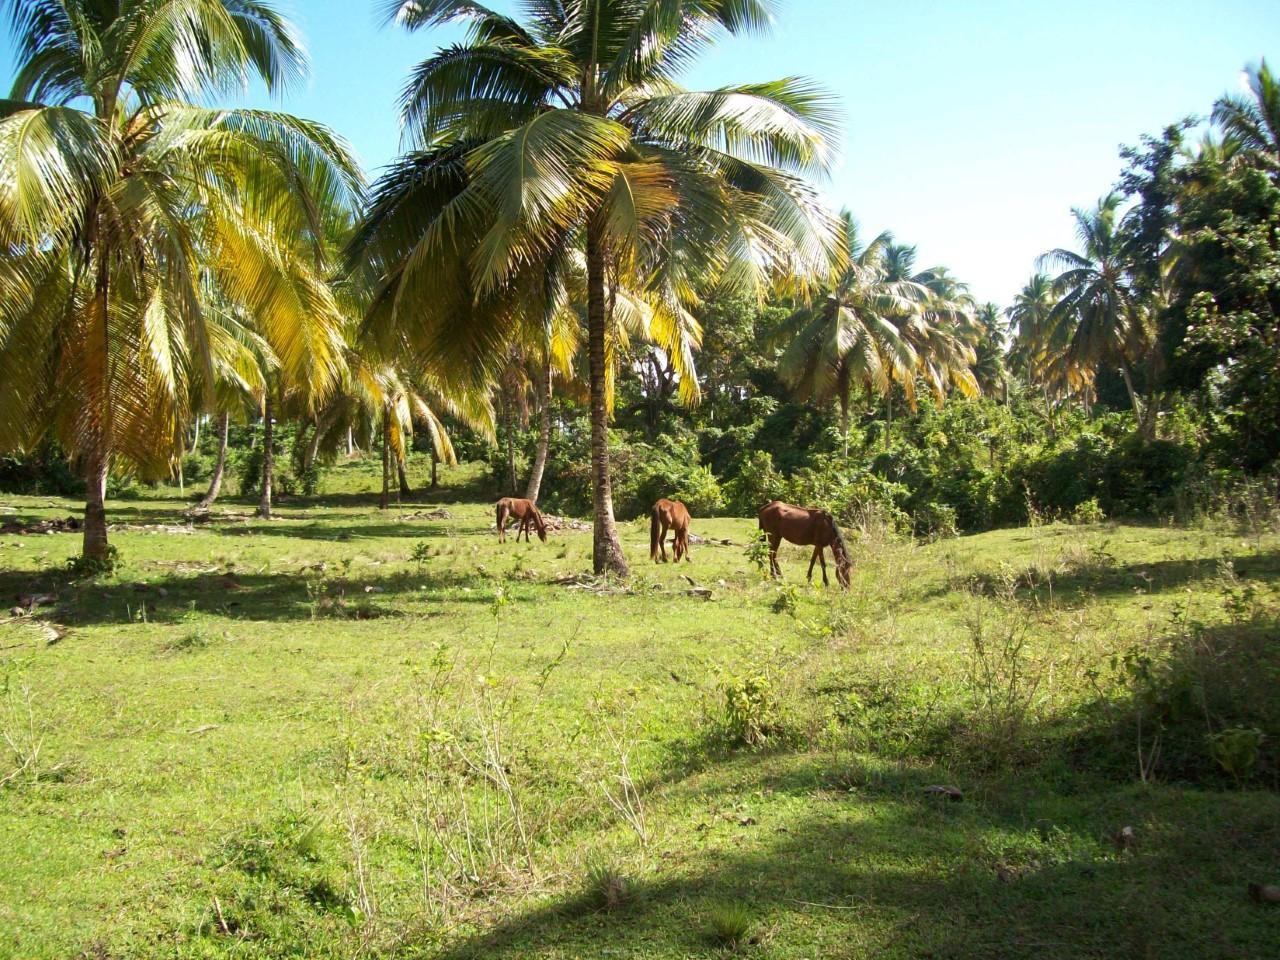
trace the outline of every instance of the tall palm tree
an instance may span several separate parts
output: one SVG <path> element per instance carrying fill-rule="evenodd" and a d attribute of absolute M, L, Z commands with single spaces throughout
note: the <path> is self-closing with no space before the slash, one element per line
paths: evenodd
<path fill-rule="evenodd" d="M 988 395 L 1002 393 L 1006 404 L 1008 400 L 1009 374 L 1006 358 L 1006 342 L 1007 330 L 1003 313 L 997 304 L 989 302 L 978 307 L 974 317 L 979 334 L 973 344 L 975 358 L 972 368 L 973 374 L 982 392 Z"/>
<path fill-rule="evenodd" d="M 1226 94 L 1215 102 L 1211 120 L 1231 139 L 1236 141 L 1246 150 L 1254 152 L 1260 161 L 1276 175 L 1280 175 L 1280 82 L 1263 59 L 1258 65 L 1245 69 L 1250 94 Z"/>
<path fill-rule="evenodd" d="M 522 23 L 469 0 L 382 0 L 387 19 L 411 30 L 462 20 L 471 27 L 465 40 L 416 66 L 404 92 L 404 120 L 417 151 L 390 172 L 365 240 L 385 274 L 384 310 L 422 328 L 436 327 L 435 350 L 474 347 L 473 362 L 494 364 L 518 319 L 516 308 L 491 312 L 464 332 L 457 321 L 487 299 L 530 288 L 554 290 L 575 250 L 585 253 L 596 572 L 628 572 L 615 527 L 608 467 L 606 385 L 609 317 L 623 288 L 637 291 L 670 323 L 694 304 L 697 286 L 763 286 L 784 269 L 811 272 L 834 254 L 832 225 L 801 176 L 824 171 L 834 126 L 827 99 L 807 83 L 793 79 L 689 93 L 675 78 L 722 34 L 765 29 L 771 5 L 763 0 L 589 0 L 529 3 Z"/>
<path fill-rule="evenodd" d="M 975 397 L 982 391 L 972 368 L 976 360 L 975 346 L 983 332 L 975 318 L 976 305 L 965 284 L 957 280 L 947 268 L 938 266 L 917 273 L 909 279 L 924 292 L 914 303 L 914 309 L 896 318 L 904 337 L 914 348 L 917 359 L 916 373 L 930 389 L 936 402 L 940 405 L 953 387 L 966 397 Z M 909 381 L 904 383 L 909 401 L 914 404 L 914 392 Z"/>
<path fill-rule="evenodd" d="M 1042 255 L 1037 265 L 1062 268 L 1052 285 L 1054 295 L 1060 298 L 1048 314 L 1048 347 L 1071 391 L 1091 385 L 1099 366 L 1111 365 L 1120 371 L 1140 428 L 1144 422 L 1143 409 L 1130 372 L 1133 358 L 1144 355 L 1150 332 L 1134 291 L 1125 254 L 1125 241 L 1118 227 L 1119 195 L 1111 194 L 1101 199 L 1094 210 L 1073 209 L 1082 253 L 1059 248 Z"/>
<path fill-rule="evenodd" d="M 341 363 L 334 302 L 320 276 L 317 210 L 333 198 L 350 198 L 360 191 L 360 174 L 344 145 L 323 127 L 287 115 L 259 110 L 218 110 L 198 106 L 256 76 L 274 93 L 304 74 L 306 60 L 289 23 L 265 0 L 133 0 L 127 4 L 88 0 L 0 0 L 16 41 L 18 69 L 10 99 L 0 102 L 0 280 L 0 448 L 29 448 L 51 427 L 79 463 L 87 485 L 83 552 L 99 560 L 109 554 L 103 496 L 113 462 L 148 476 L 167 476 L 191 411 L 188 383 L 199 372 L 212 385 L 210 338 L 200 290 L 206 278 L 249 314 L 291 378 L 319 398 L 337 381 Z"/>
<path fill-rule="evenodd" d="M 840 215 L 845 259 L 829 288 L 819 288 L 803 306 L 784 320 L 772 337 L 786 344 L 779 361 L 779 372 L 800 400 L 839 403 L 844 452 L 847 456 L 851 393 L 856 389 L 884 395 L 895 380 L 909 384 L 919 361 L 918 354 L 893 319 L 913 314 L 927 291 L 907 278 L 890 279 L 892 238 L 884 232 L 865 245 L 859 242 L 857 224 L 847 210 Z"/>
<path fill-rule="evenodd" d="M 1053 284 L 1047 274 L 1036 272 L 1015 297 L 1012 305 L 1005 311 L 1013 330 L 1013 339 L 1009 356 L 1014 368 L 1028 383 L 1040 385 L 1047 392 L 1054 358 L 1050 346 L 1050 317 L 1057 298 L 1053 291 Z"/>

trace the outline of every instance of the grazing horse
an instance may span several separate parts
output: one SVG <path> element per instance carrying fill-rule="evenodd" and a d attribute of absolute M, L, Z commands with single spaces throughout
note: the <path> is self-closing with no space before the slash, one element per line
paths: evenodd
<path fill-rule="evenodd" d="M 533 502 L 527 499 L 503 498 L 496 503 L 496 518 L 499 541 L 506 542 L 506 526 L 508 519 L 513 518 L 521 522 L 515 540 L 519 542 L 520 534 L 524 532 L 526 543 L 530 541 L 529 532 L 530 525 L 534 528 L 543 542 L 547 540 L 546 526 L 542 515 Z"/>
<path fill-rule="evenodd" d="M 852 565 L 846 545 L 831 512 L 798 507 L 775 500 L 763 507 L 758 513 L 759 527 L 768 536 L 771 574 L 775 577 L 782 576 L 776 553 L 783 539 L 798 545 L 815 547 L 808 570 L 808 578 L 811 582 L 815 562 L 821 562 L 824 586 L 829 585 L 823 549 L 830 546 L 835 561 L 838 581 L 843 588 L 849 589 L 849 571 Z"/>
<path fill-rule="evenodd" d="M 689 527 L 692 517 L 683 502 L 661 499 L 653 506 L 651 514 L 651 559 L 657 563 L 661 551 L 661 562 L 667 562 L 665 547 L 665 537 L 669 528 L 673 534 L 672 545 L 676 564 L 684 557 L 687 562 L 691 562 L 689 551 Z"/>

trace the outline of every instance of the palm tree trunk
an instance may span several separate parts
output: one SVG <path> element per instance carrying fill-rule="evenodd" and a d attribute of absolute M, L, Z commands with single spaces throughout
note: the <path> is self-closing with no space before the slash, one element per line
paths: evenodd
<path fill-rule="evenodd" d="M 601 226 L 594 222 L 588 224 L 587 243 L 589 373 L 591 424 L 592 484 L 594 512 L 593 541 L 593 570 L 598 575 L 610 573 L 625 577 L 629 572 L 614 520 L 607 440 L 608 418 L 605 393 L 606 375 L 606 344 L 605 259 Z"/>
<path fill-rule="evenodd" d="M 439 459 L 433 443 L 431 450 L 431 474 L 430 489 L 434 490 L 438 488 L 438 469 Z"/>
<path fill-rule="evenodd" d="M 886 450 L 889 448 L 893 423 L 893 386 L 891 381 L 886 396 L 886 426 L 883 445 Z"/>
<path fill-rule="evenodd" d="M 205 511 L 212 505 L 219 495 L 225 472 L 226 456 L 228 448 L 229 424 L 229 413 L 223 413 L 220 418 L 219 431 L 219 452 L 208 490 L 198 503 L 197 508 Z"/>
<path fill-rule="evenodd" d="M 517 483 L 515 467 L 513 428 L 513 417 L 508 389 L 505 384 L 501 388 L 501 402 L 508 474 L 507 487 L 510 495 L 515 497 Z"/>
<path fill-rule="evenodd" d="M 270 519 L 272 514 L 272 485 L 274 466 L 273 433 L 273 407 L 271 390 L 267 389 L 264 394 L 264 408 L 262 441 L 263 445 L 261 493 L 258 515 L 264 519 Z"/>
<path fill-rule="evenodd" d="M 412 496 L 412 489 L 407 479 L 404 462 L 397 457 L 398 490 L 399 492 L 399 498 L 408 498 Z"/>
<path fill-rule="evenodd" d="M 1120 371 L 1133 408 L 1140 438 L 1146 443 L 1153 438 L 1154 430 L 1153 402 L 1149 401 L 1145 407 L 1139 397 L 1133 383 L 1131 374 L 1127 363 L 1121 362 Z"/>
<path fill-rule="evenodd" d="M 848 457 L 849 411 L 849 399 L 847 389 L 840 397 L 841 426 L 842 440 L 842 458 L 847 461 Z"/>
<path fill-rule="evenodd" d="M 382 489 L 380 501 L 380 508 L 385 510 L 389 507 L 390 489 L 390 406 L 384 406 L 382 418 Z"/>
<path fill-rule="evenodd" d="M 551 426 L 552 374 L 549 355 L 544 362 L 540 395 L 539 434 L 534 462 L 526 491 L 526 498 L 537 504 L 548 454 Z"/>
<path fill-rule="evenodd" d="M 105 495 L 108 472 L 109 458 L 104 452 L 98 452 L 87 459 L 85 471 L 86 497 L 82 553 L 87 558 L 101 560 L 107 558 L 109 547 L 105 508 Z"/>
<path fill-rule="evenodd" d="M 304 472 L 310 472 L 314 465 L 318 456 L 318 450 L 322 437 L 323 432 L 321 428 L 320 420 L 317 416 L 313 423 L 314 431 L 304 452 L 303 467 Z"/>
<path fill-rule="evenodd" d="M 110 460 L 111 426 L 112 415 L 110 389 L 111 372 L 110 363 L 110 337 L 108 321 L 109 293 L 109 270 L 105 256 L 100 256 L 94 292 L 93 317 L 100 330 L 94 332 L 101 336 L 102 362 L 105 366 L 101 374 L 100 396 L 91 396 L 90 403 L 101 403 L 100 418 L 89 452 L 85 458 L 86 501 L 82 551 L 85 558 L 105 561 L 109 552 L 108 534 L 105 510 L 105 496 Z"/>
<path fill-rule="evenodd" d="M 193 438 L 190 450 L 191 455 L 197 454 L 200 435 L 200 429 L 202 417 L 198 414 L 195 419 L 193 433 Z"/>
<path fill-rule="evenodd" d="M 346 446 L 347 450 L 347 457 L 350 458 L 354 456 L 354 452 L 353 429 L 351 425 L 348 425 L 347 432 Z"/>

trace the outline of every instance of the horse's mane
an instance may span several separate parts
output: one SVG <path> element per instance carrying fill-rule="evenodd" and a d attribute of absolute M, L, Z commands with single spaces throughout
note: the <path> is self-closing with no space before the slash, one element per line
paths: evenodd
<path fill-rule="evenodd" d="M 847 545 L 831 511 L 823 511 L 825 518 L 829 521 L 833 535 L 833 553 L 838 549 L 839 553 L 848 559 L 849 553 Z"/>

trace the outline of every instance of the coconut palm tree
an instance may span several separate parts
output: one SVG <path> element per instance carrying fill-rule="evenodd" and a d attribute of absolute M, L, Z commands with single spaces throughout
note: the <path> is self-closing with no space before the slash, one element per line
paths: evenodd
<path fill-rule="evenodd" d="M 959 281 L 944 267 L 933 267 L 913 275 L 909 281 L 924 292 L 914 302 L 914 309 L 896 318 L 903 337 L 913 346 L 917 358 L 916 375 L 922 379 L 938 404 L 943 403 L 948 392 L 954 388 L 967 397 L 977 396 L 981 390 L 972 368 L 976 360 L 975 347 L 983 332 L 975 318 L 976 305 L 965 284 Z M 904 381 L 908 402 L 914 407 L 914 390 L 910 381 Z"/>
<path fill-rule="evenodd" d="M 845 455 L 847 451 L 851 393 L 856 389 L 885 396 L 894 380 L 910 385 L 919 361 L 918 353 L 894 319 L 914 315 L 928 292 L 909 279 L 891 279 L 888 253 L 892 245 L 891 235 L 883 232 L 864 246 L 858 239 L 856 222 L 846 210 L 840 218 L 845 259 L 830 288 L 818 289 L 801 307 L 784 320 L 772 337 L 786 345 L 779 360 L 779 372 L 799 399 L 839 403 Z"/>
<path fill-rule="evenodd" d="M 1013 304 L 1005 311 L 1013 330 L 1013 339 L 1009 356 L 1014 369 L 1030 383 L 1038 384 L 1047 391 L 1053 359 L 1049 346 L 1050 316 L 1057 299 L 1053 291 L 1053 283 L 1045 273 L 1034 273 L 1015 298 Z"/>
<path fill-rule="evenodd" d="M 165 476 L 179 452 L 193 394 L 185 387 L 196 375 L 213 384 L 209 327 L 200 290 L 206 280 L 246 312 L 279 359 L 284 373 L 318 399 L 337 382 L 342 365 L 337 310 L 320 274 L 323 230 L 315 212 L 334 200 L 350 201 L 361 189 L 359 173 L 345 146 L 322 126 L 270 111 L 212 109 L 197 105 L 257 77 L 274 93 L 304 75 L 306 59 L 288 22 L 265 0 L 138 0 L 116 4 L 90 0 L 2 0 L 16 43 L 17 74 L 10 99 L 0 103 L 0 281 L 0 448 L 28 449 L 51 428 L 78 461 L 88 487 L 84 531 L 85 557 L 103 559 L 109 552 L 104 502 L 107 475 L 114 463 L 147 476 Z"/>
<path fill-rule="evenodd" d="M 1211 121 L 1220 128 L 1228 138 L 1236 141 L 1245 149 L 1254 152 L 1260 161 L 1276 175 L 1280 175 L 1280 82 L 1263 59 L 1258 65 L 1246 68 L 1245 74 L 1249 89 L 1249 95 L 1225 94 L 1215 103 Z"/>
<path fill-rule="evenodd" d="M 997 304 L 989 302 L 978 307 L 974 317 L 980 333 L 973 345 L 975 358 L 972 368 L 973 374 L 982 392 L 987 395 L 1003 394 L 1004 403 L 1008 403 L 1009 385 L 1009 374 L 1006 356 L 1006 343 L 1007 329 L 1003 313 Z"/>
<path fill-rule="evenodd" d="M 807 83 L 793 79 L 689 93 L 675 78 L 721 35 L 766 28 L 770 7 L 764 0 L 530 3 L 523 23 L 469 0 L 383 0 L 387 18 L 410 30 L 463 20 L 470 28 L 466 39 L 419 64 L 409 79 L 403 101 L 405 127 L 416 150 L 386 177 L 366 240 L 369 257 L 385 269 L 381 309 L 422 330 L 435 327 L 434 350 L 457 355 L 471 349 L 471 363 L 496 365 L 521 318 L 518 304 L 494 310 L 485 301 L 517 300 L 532 288 L 550 303 L 575 251 L 585 256 L 596 572 L 627 573 L 615 528 L 608 465 L 606 392 L 609 318 L 623 289 L 639 291 L 668 327 L 695 304 L 697 286 L 764 286 L 784 269 L 812 272 L 835 253 L 833 229 L 803 177 L 825 170 L 834 127 L 827 99 Z M 484 323 L 459 323 L 484 304 Z"/>
<path fill-rule="evenodd" d="M 1090 386 L 1100 365 L 1111 365 L 1120 371 L 1139 425 L 1143 425 L 1143 409 L 1132 380 L 1131 365 L 1133 358 L 1144 355 L 1150 332 L 1134 291 L 1125 254 L 1126 245 L 1118 223 L 1119 196 L 1113 193 L 1101 199 L 1093 210 L 1073 209 L 1082 253 L 1059 248 L 1045 254 L 1037 260 L 1040 267 L 1059 267 L 1062 271 L 1052 282 L 1052 292 L 1058 299 L 1047 316 L 1047 348 L 1068 388 L 1073 391 Z"/>

